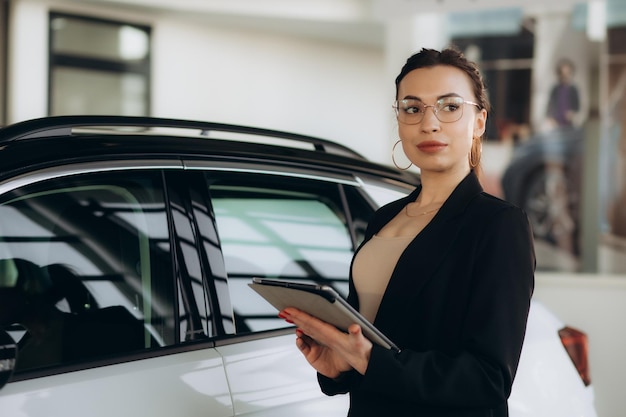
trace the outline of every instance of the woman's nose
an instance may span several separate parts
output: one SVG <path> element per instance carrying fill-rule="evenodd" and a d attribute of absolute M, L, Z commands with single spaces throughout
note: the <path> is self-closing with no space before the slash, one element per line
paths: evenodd
<path fill-rule="evenodd" d="M 436 115 L 435 111 L 435 107 L 431 106 L 427 106 L 424 112 L 423 120 L 421 122 L 421 129 L 426 132 L 430 132 L 439 130 L 440 126 L 440 122 Z"/>

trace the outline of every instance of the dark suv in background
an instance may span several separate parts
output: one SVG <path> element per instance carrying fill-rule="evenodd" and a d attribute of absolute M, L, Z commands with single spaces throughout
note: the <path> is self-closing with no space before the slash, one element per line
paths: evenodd
<path fill-rule="evenodd" d="M 328 141 L 305 136 L 248 127 L 170 119 L 68 116 L 25 121 L 0 130 L 0 409 L 3 416 L 20 417 L 67 416 L 235 416 L 346 416 L 347 396 L 325 397 L 320 391 L 313 371 L 296 347 L 294 332 L 269 304 L 247 286 L 255 276 L 328 284 L 346 295 L 349 264 L 371 216 L 380 205 L 405 195 L 417 185 L 420 177 L 366 161 L 350 149 Z M 595 417 L 585 354 L 577 356 L 576 368 L 564 346 L 579 354 L 586 343 L 584 334 L 569 329 L 540 304 L 533 303 L 524 350 L 511 400 L 511 415 L 566 417 L 574 406 L 578 416 Z M 545 380 L 569 388 L 546 398 Z M 535 379 L 549 371 L 556 377 Z"/>
<path fill-rule="evenodd" d="M 551 246 L 574 256 L 580 255 L 580 216 L 581 210 L 584 133 L 581 128 L 565 127 L 539 133 L 515 146 L 511 160 L 502 177 L 502 188 L 506 199 L 524 209 L 530 218 L 535 238 Z"/>

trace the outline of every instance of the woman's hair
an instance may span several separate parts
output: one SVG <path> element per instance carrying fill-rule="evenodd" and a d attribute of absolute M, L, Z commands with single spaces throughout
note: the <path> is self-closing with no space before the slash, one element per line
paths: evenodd
<path fill-rule="evenodd" d="M 474 92 L 476 102 L 480 105 L 480 108 L 489 111 L 490 107 L 483 79 L 475 63 L 467 60 L 461 52 L 453 48 L 448 48 L 441 51 L 423 48 L 421 51 L 408 58 L 400 73 L 396 78 L 395 82 L 396 90 L 396 99 L 398 94 L 398 88 L 400 83 L 408 73 L 416 69 L 432 67 L 440 65 L 452 66 L 461 70 L 467 74 L 471 81 Z"/>
<path fill-rule="evenodd" d="M 399 84 L 409 72 L 421 68 L 427 68 L 442 65 L 458 68 L 468 76 L 471 82 L 475 98 L 474 99 L 481 109 L 485 109 L 488 113 L 490 110 L 490 105 L 482 76 L 479 71 L 477 66 L 474 62 L 470 61 L 458 50 L 453 48 L 449 48 L 439 51 L 432 49 L 423 48 L 422 50 L 408 58 L 400 73 L 395 79 L 396 93 L 396 99 L 398 99 Z M 480 158 L 482 146 L 482 137 L 476 137 L 473 141 L 470 159 L 470 166 L 478 173 L 480 170 Z"/>

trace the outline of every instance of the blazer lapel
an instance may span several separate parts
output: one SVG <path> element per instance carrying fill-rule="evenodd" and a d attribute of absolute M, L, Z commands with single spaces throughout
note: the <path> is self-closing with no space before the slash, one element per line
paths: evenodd
<path fill-rule="evenodd" d="M 411 242 L 402 254 L 394 270 L 382 300 L 375 322 L 387 320 L 385 313 L 394 315 L 398 308 L 399 300 L 413 300 L 423 287 L 434 275 L 439 266 L 445 259 L 447 254 L 461 229 L 462 215 L 471 200 L 483 191 L 475 174 L 471 172 L 456 188 L 432 220 Z M 395 211 L 394 215 L 403 208 L 404 204 Z M 393 316 L 388 318 L 393 320 Z"/>

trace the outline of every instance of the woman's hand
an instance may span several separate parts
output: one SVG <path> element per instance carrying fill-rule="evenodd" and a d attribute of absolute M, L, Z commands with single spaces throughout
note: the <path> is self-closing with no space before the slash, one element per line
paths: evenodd
<path fill-rule="evenodd" d="M 316 370 L 321 374 L 330 378 L 338 378 L 341 373 L 351 369 L 350 364 L 344 360 L 331 349 L 317 342 L 310 337 L 304 334 L 302 330 L 296 329 L 296 344 L 307 360 L 311 365 Z"/>
<path fill-rule="evenodd" d="M 336 378 L 343 372 L 353 369 L 362 374 L 366 371 L 372 348 L 372 343 L 363 336 L 360 325 L 354 324 L 350 326 L 346 334 L 335 327 L 295 308 L 289 307 L 280 312 L 280 317 L 297 326 L 296 333 L 297 337 L 296 344 L 309 363 L 321 374 L 331 378 Z"/>

